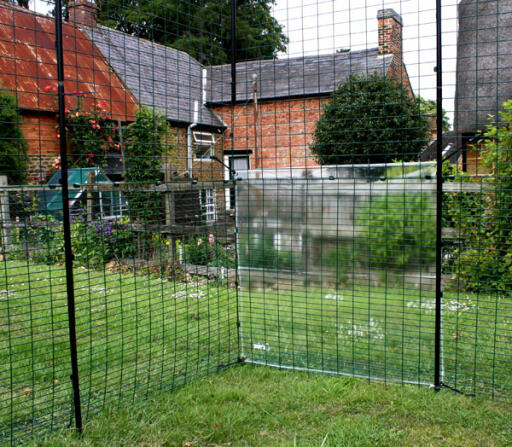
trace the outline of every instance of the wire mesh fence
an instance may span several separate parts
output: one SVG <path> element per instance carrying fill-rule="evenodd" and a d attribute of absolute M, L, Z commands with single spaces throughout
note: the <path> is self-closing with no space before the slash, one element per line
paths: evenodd
<path fill-rule="evenodd" d="M 0 441 L 11 445 L 65 426 L 79 427 L 99 409 L 132 403 L 154 392 L 170 390 L 234 364 L 248 363 L 453 389 L 468 394 L 510 400 L 512 284 L 510 123 L 512 119 L 510 72 L 512 5 L 508 0 L 418 1 L 335 2 L 204 1 L 110 0 L 99 3 L 76 1 L 0 3 L 0 332 Z"/>

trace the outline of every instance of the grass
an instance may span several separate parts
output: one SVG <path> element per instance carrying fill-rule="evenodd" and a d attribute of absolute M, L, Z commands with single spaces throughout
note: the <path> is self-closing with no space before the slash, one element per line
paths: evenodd
<path fill-rule="evenodd" d="M 76 320 L 79 372 L 83 411 L 86 418 L 107 403 L 121 405 L 138 399 L 156 390 L 178 387 L 201 375 L 217 371 L 220 367 L 236 361 L 238 353 L 236 333 L 236 307 L 235 292 L 224 284 L 194 281 L 183 283 L 163 280 L 142 274 L 112 273 L 76 268 L 75 273 Z M 4 269 L 0 274 L 0 405 L 0 444 L 7 440 L 66 426 L 71 418 L 71 393 L 65 275 L 63 266 L 28 264 L 4 261 Z"/>
<path fill-rule="evenodd" d="M 224 281 L 190 280 L 186 282 L 167 281 L 150 274 L 100 271 L 77 268 L 75 272 L 77 335 L 82 403 L 85 419 L 90 420 L 101 408 L 122 409 L 135 402 L 134 412 L 147 407 L 142 401 L 158 392 L 169 391 L 187 385 L 202 376 L 220 371 L 238 360 L 237 293 Z M 278 285 L 269 290 L 245 289 L 240 293 L 243 355 L 251 362 L 377 378 L 392 381 L 430 384 L 433 379 L 434 340 L 433 292 L 415 286 L 390 284 L 386 287 L 368 284 L 346 287 L 297 285 L 290 275 L 282 274 Z M 63 266 L 29 264 L 4 260 L 0 281 L 0 443 L 66 427 L 71 418 L 71 397 L 65 278 Z M 508 298 L 453 293 L 445 296 L 443 308 L 443 365 L 446 383 L 467 393 L 506 399 L 512 395 L 510 344 L 512 340 L 512 301 Z M 371 429 L 359 421 L 353 428 Z M 400 442 L 401 432 L 388 442 Z M 336 383 L 356 385 L 338 378 Z M 244 372 L 224 374 L 239 374 L 250 382 Z"/>
<path fill-rule="evenodd" d="M 241 293 L 245 355 L 250 360 L 260 363 L 333 372 L 365 377 L 371 377 L 392 381 L 431 384 L 433 380 L 435 332 L 435 294 L 426 287 L 405 284 L 401 287 L 363 284 L 350 287 L 320 288 L 295 286 L 292 274 L 281 274 L 279 287 L 266 290 L 246 290 Z M 509 349 L 512 342 L 512 302 L 511 298 L 455 292 L 445 292 L 442 308 L 442 337 L 444 382 L 469 394 L 487 394 L 492 397 L 509 398 L 512 392 L 512 354 Z"/>
<path fill-rule="evenodd" d="M 509 404 L 492 402 L 460 396 L 449 391 L 434 392 L 424 387 L 372 384 L 356 379 L 284 372 L 276 369 L 246 365 L 228 369 L 216 375 L 199 380 L 171 393 L 160 393 L 129 408 L 112 411 L 106 410 L 86 425 L 82 439 L 67 431 L 33 442 L 32 447 L 89 446 L 271 446 L 444 446 L 508 446 L 512 439 L 512 409 Z"/>

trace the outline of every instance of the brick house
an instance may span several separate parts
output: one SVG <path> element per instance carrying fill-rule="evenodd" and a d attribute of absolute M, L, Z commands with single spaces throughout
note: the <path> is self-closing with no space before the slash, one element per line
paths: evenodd
<path fill-rule="evenodd" d="M 334 90 L 352 74 L 365 75 L 376 73 L 391 77 L 405 85 L 412 95 L 412 89 L 402 57 L 402 18 L 392 8 L 378 11 L 379 45 L 373 49 L 299 58 L 242 62 L 237 64 L 237 104 L 233 107 L 231 103 L 231 67 L 227 65 L 205 67 L 184 52 L 96 24 L 97 7 L 87 0 L 77 0 L 69 4 L 70 23 L 64 23 L 65 44 L 65 61 L 69 79 L 66 83 L 66 92 L 87 91 L 84 107 L 101 100 L 107 103 L 114 118 L 126 122 L 134 120 L 137 104 L 153 108 L 166 117 L 169 124 L 167 142 L 170 148 L 165 157 L 165 179 L 212 181 L 212 189 L 192 191 L 175 198 L 177 202 L 198 203 L 188 209 L 209 209 L 207 220 L 214 220 L 218 210 L 229 208 L 232 200 L 224 188 L 215 188 L 213 183 L 226 179 L 228 172 L 213 156 L 235 169 L 316 166 L 316 162 L 309 149 L 317 123 Z M 34 68 L 25 68 L 19 56 L 11 58 L 19 65 L 13 78 L 29 77 L 30 81 L 16 91 L 26 120 L 25 134 L 31 141 L 31 154 L 38 155 L 38 170 L 43 172 L 58 152 L 58 141 L 55 137 L 55 97 L 42 93 L 33 87 L 55 80 L 55 53 L 52 46 L 53 20 L 22 9 L 5 5 L 5 22 L 10 16 L 25 15 L 33 21 L 23 27 L 25 33 L 33 31 L 40 40 L 44 37 L 46 43 L 34 43 L 30 58 L 38 58 Z M 7 61 L 0 69 L 4 78 L 9 72 Z M 45 44 L 45 59 L 37 54 Z M 177 210 L 176 214 L 188 219 L 187 214 Z M 8 32 L 4 32 L 3 41 L 9 42 Z M 28 36 L 16 45 L 25 46 Z M 27 97 L 33 102 L 27 109 Z M 67 101 L 77 101 L 71 95 Z M 32 115 L 25 113 L 32 107 Z"/>
<path fill-rule="evenodd" d="M 56 125 L 57 99 L 52 87 L 56 90 L 57 82 L 54 24 L 53 18 L 35 13 L 0 1 L 0 87 L 9 91 L 16 95 L 22 121 L 20 126 L 28 144 L 29 166 L 29 177 L 33 180 L 43 179 L 52 168 L 56 157 L 59 153 L 59 143 Z M 135 99 L 112 70 L 99 51 L 81 31 L 70 23 L 63 23 L 65 90 L 68 94 L 66 98 L 66 105 L 70 110 L 78 106 L 78 96 L 72 94 L 80 92 L 80 102 L 83 110 L 88 110 L 103 102 L 113 119 L 125 122 L 132 121 L 137 107 Z"/>
<path fill-rule="evenodd" d="M 151 108 L 167 118 L 168 130 L 166 137 L 166 145 L 170 148 L 164 157 L 166 180 L 183 181 L 197 180 L 205 182 L 211 181 L 211 188 L 186 191 L 174 195 L 176 223 L 187 223 L 197 215 L 197 209 L 201 209 L 206 222 L 214 222 L 221 211 L 225 209 L 224 199 L 225 195 L 224 188 L 219 188 L 218 184 L 224 180 L 224 167 L 210 156 L 217 156 L 221 161 L 224 150 L 224 133 L 226 126 L 216 114 L 206 106 L 206 96 L 207 70 L 196 60 L 184 52 L 96 24 L 94 6 L 85 0 L 80 0 L 70 5 L 73 16 L 81 30 L 99 50 L 119 77 L 136 98 L 138 103 Z"/>
<path fill-rule="evenodd" d="M 401 16 L 391 9 L 385 9 L 377 12 L 379 47 L 360 51 L 277 60 L 260 60 L 238 63 L 236 69 L 237 101 L 233 111 L 231 103 L 231 67 L 227 65 L 209 67 L 208 104 L 222 119 L 233 133 L 233 141 L 226 141 L 226 160 L 238 169 L 279 168 L 314 166 L 318 165 L 309 147 L 312 142 L 317 123 L 334 90 L 351 75 L 367 76 L 376 73 L 390 77 L 403 84 L 412 95 L 412 88 L 402 56 L 402 32 L 403 22 Z"/>

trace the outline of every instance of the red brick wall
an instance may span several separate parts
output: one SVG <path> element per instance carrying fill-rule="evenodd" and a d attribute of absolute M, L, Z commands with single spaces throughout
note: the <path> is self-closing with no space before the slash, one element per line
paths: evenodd
<path fill-rule="evenodd" d="M 323 111 L 325 104 L 331 99 L 327 97 L 315 97 L 299 99 L 285 99 L 258 103 L 258 125 L 255 127 L 255 109 L 253 104 L 236 105 L 234 109 L 235 122 L 234 129 L 234 150 L 253 150 L 250 157 L 251 169 L 268 168 L 280 168 L 314 166 L 318 166 L 315 156 L 311 152 L 309 148 L 312 143 L 317 123 Z M 395 57 L 387 74 L 404 85 L 413 96 L 412 90 L 406 70 L 403 64 L 398 65 Z M 228 135 L 231 130 L 232 118 L 231 105 L 214 107 L 215 112 L 220 116 L 227 125 L 225 148 L 227 156 L 231 148 L 231 141 Z M 254 134 L 258 136 L 257 141 Z"/>
<path fill-rule="evenodd" d="M 26 140 L 28 145 L 29 165 L 29 172 L 28 176 L 30 181 L 37 181 L 38 178 L 46 178 L 47 172 L 53 171 L 53 164 L 55 159 L 59 154 L 59 141 L 57 138 L 57 124 L 55 115 L 40 114 L 36 112 L 24 112 L 21 113 L 22 119 L 22 123 L 20 127 Z"/>
<path fill-rule="evenodd" d="M 234 150 L 252 150 L 251 159 L 251 168 L 279 168 L 309 166 L 317 166 L 315 159 L 309 148 L 316 128 L 316 124 L 322 113 L 324 104 L 328 102 L 330 98 L 305 98 L 307 99 L 278 100 L 259 104 L 259 123 L 257 127 L 258 145 L 256 148 L 254 118 L 254 108 L 253 104 L 245 105 L 236 105 L 234 111 L 235 118 L 234 145 Z M 230 131 L 232 121 L 231 106 L 221 106 L 214 109 L 228 126 L 227 135 Z M 228 155 L 231 148 L 231 140 L 226 136 L 225 150 Z"/>
<path fill-rule="evenodd" d="M 379 54 L 383 55 L 386 54 L 402 55 L 402 25 L 392 17 L 386 17 L 384 18 L 378 18 L 378 30 L 379 50 Z"/>

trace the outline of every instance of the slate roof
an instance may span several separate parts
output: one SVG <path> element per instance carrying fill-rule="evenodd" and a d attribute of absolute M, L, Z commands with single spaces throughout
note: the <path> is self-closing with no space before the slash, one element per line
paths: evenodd
<path fill-rule="evenodd" d="M 458 136 L 457 132 L 453 131 L 443 132 L 443 159 L 448 160 L 453 163 L 456 163 L 458 158 L 460 154 L 458 140 Z M 420 155 L 420 161 L 435 161 L 437 156 L 437 139 L 432 142 L 424 149 Z"/>
<path fill-rule="evenodd" d="M 202 65 L 186 53 L 178 50 L 102 26 L 98 26 L 94 28 L 87 28 L 83 30 L 100 50 L 120 77 L 143 105 L 153 107 L 172 121 L 186 123 L 193 123 L 194 102 L 198 100 L 199 108 L 199 124 L 216 127 L 225 127 L 221 120 L 210 110 L 202 104 Z"/>
<path fill-rule="evenodd" d="M 461 133 L 476 133 L 484 128 L 488 121 L 488 114 L 497 116 L 503 102 L 512 97 L 512 0 L 462 0 L 458 7 L 459 28 L 457 46 L 457 66 L 455 112 L 454 128 Z"/>
<path fill-rule="evenodd" d="M 366 50 L 354 51 L 336 54 L 312 56 L 274 60 L 261 60 L 237 63 L 237 101 L 245 102 L 252 99 L 253 83 L 253 75 L 257 75 L 259 99 L 272 99 L 303 96 L 327 94 L 332 93 L 339 84 L 345 82 L 350 74 L 361 75 L 368 75 L 376 72 L 381 75 L 385 75 L 388 71 L 393 55 L 379 56 L 377 48 Z M 226 103 L 231 101 L 231 65 L 221 65 L 209 67 L 208 86 L 208 99 L 210 103 Z"/>
<path fill-rule="evenodd" d="M 0 88 L 11 90 L 17 97 L 18 107 L 27 110 L 55 112 L 58 108 L 55 92 L 45 92 L 45 86 L 57 88 L 57 74 L 55 44 L 54 19 L 0 1 Z M 135 115 L 136 100 L 112 70 L 100 52 L 81 31 L 71 24 L 63 22 L 64 75 L 65 79 L 64 86 L 66 94 L 83 92 L 80 105 L 86 111 L 104 101 L 106 110 L 111 113 L 114 119 L 128 120 Z M 77 95 L 66 95 L 66 106 L 71 109 L 78 107 Z"/>

